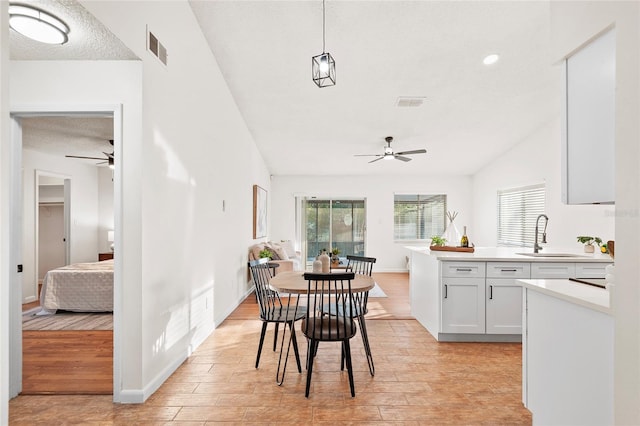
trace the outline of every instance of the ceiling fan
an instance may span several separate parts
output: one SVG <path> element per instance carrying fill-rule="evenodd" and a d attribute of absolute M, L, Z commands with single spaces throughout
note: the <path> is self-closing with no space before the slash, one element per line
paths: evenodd
<path fill-rule="evenodd" d="M 394 159 L 406 162 L 411 161 L 411 158 L 404 156 L 406 155 L 419 154 L 423 154 L 427 152 L 426 149 L 411 150 L 411 151 L 394 152 L 390 145 L 393 140 L 393 137 L 389 136 L 385 138 L 387 145 L 384 149 L 384 154 L 357 154 L 354 156 L 368 156 L 379 157 L 368 162 L 371 163 L 382 159 L 387 160 L 392 160 Z"/>
<path fill-rule="evenodd" d="M 69 155 L 65 155 L 65 157 L 70 158 L 90 159 L 99 160 L 105 160 L 97 164 L 97 165 L 104 164 L 108 164 L 109 168 L 113 169 L 114 167 L 114 154 L 113 149 L 111 153 L 103 152 L 104 155 L 105 153 L 106 158 L 98 157 L 79 156 Z M 112 147 L 113 147 L 114 142 L 113 140 L 108 140 Z"/>

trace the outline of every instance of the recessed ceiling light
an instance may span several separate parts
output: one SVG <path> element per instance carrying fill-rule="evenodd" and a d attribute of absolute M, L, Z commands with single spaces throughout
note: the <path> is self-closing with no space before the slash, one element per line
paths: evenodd
<path fill-rule="evenodd" d="M 10 27 L 19 33 L 27 37 L 37 41 L 49 44 L 65 44 L 68 40 L 69 27 L 66 24 L 56 17 L 46 12 L 30 6 L 19 4 L 10 4 L 9 9 L 9 19 Z"/>
<path fill-rule="evenodd" d="M 499 59 L 499 55 L 497 54 L 489 54 L 491 55 L 487 55 L 483 60 L 483 63 L 486 65 L 491 65 L 496 63 Z"/>

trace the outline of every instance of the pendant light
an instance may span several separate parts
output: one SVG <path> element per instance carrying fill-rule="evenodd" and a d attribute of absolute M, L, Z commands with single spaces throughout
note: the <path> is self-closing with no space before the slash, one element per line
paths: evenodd
<path fill-rule="evenodd" d="M 323 53 L 312 57 L 312 79 L 319 88 L 336 85 L 336 80 L 335 61 L 331 55 L 331 54 L 325 51 L 325 0 L 323 0 Z"/>
<path fill-rule="evenodd" d="M 11 28 L 21 34 L 27 37 L 37 41 L 49 44 L 65 44 L 68 40 L 69 27 L 57 17 L 53 15 L 29 5 L 13 3 L 9 5 L 9 23 Z"/>

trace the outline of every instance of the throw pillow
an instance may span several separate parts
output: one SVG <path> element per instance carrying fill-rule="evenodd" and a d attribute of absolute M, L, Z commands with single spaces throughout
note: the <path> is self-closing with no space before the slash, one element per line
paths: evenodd
<path fill-rule="evenodd" d="M 271 242 L 267 244 L 270 250 L 276 255 L 278 260 L 285 260 L 290 259 L 285 251 L 278 243 Z M 272 256 L 272 259 L 276 260 L 276 258 Z"/>
<path fill-rule="evenodd" d="M 289 258 L 293 258 L 297 257 L 297 254 L 294 245 L 293 241 L 289 240 L 282 240 L 280 244 L 283 248 Z"/>

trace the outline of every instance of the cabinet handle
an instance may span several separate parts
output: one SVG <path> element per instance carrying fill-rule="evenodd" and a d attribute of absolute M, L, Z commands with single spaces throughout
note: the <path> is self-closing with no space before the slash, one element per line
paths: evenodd
<path fill-rule="evenodd" d="M 444 286 L 444 298 L 446 299 L 448 295 L 447 287 L 446 283 Z"/>
<path fill-rule="evenodd" d="M 492 290 L 493 286 L 491 284 L 489 287 L 489 300 L 492 300 Z"/>
<path fill-rule="evenodd" d="M 514 269 L 501 269 L 501 272 L 515 272 L 518 270 Z"/>
<path fill-rule="evenodd" d="M 459 272 L 470 272 L 473 270 L 470 268 L 456 268 L 456 271 Z"/>

